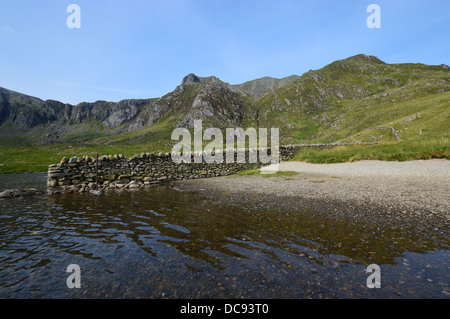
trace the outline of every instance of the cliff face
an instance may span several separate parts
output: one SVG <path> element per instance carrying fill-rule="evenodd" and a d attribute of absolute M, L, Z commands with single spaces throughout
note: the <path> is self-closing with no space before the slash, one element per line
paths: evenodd
<path fill-rule="evenodd" d="M 4 136 L 19 135 L 25 137 L 25 143 L 38 144 L 61 142 L 65 135 L 65 131 L 69 130 L 75 126 L 87 126 L 108 129 L 112 132 L 123 124 L 128 122 L 139 114 L 144 108 L 153 103 L 155 99 L 124 100 L 117 103 L 102 101 L 97 101 L 93 103 L 81 103 L 77 105 L 64 104 L 58 101 L 50 100 L 46 101 L 2 88 L 0 88 L 0 136 Z M 36 132 L 41 133 L 36 137 Z"/>
<path fill-rule="evenodd" d="M 205 127 L 279 127 L 282 139 L 292 143 L 312 140 L 318 142 L 330 142 L 346 138 L 372 127 L 393 126 L 420 112 L 421 133 L 445 131 L 445 120 L 449 113 L 450 74 L 448 65 L 430 66 L 419 64 L 388 64 L 373 56 L 359 55 L 343 60 L 336 61 L 318 70 L 310 71 L 302 75 L 278 79 L 266 77 L 233 86 L 215 77 L 200 77 L 194 74 L 186 75 L 175 90 L 157 99 L 133 99 L 116 102 L 101 101 L 72 105 L 50 100 L 46 101 L 9 90 L 0 88 L 0 144 L 9 145 L 92 141 L 96 143 L 96 138 L 103 137 L 102 144 L 119 139 L 131 143 L 152 139 L 167 139 L 167 133 L 177 127 L 192 128 L 194 120 L 201 119 Z M 417 120 L 407 124 L 414 126 Z M 162 136 L 157 132 L 165 132 Z"/>
<path fill-rule="evenodd" d="M 39 125 L 52 123 L 58 121 L 62 122 L 66 121 L 76 123 L 80 123 L 89 118 L 100 122 L 107 127 L 116 127 L 128 121 L 134 117 L 146 106 L 152 102 L 152 100 L 124 100 L 117 103 L 101 101 L 90 103 L 81 103 L 75 106 L 51 100 L 44 101 L 18 93 L 10 94 L 11 91 L 0 88 L 0 114 L 2 115 L 0 119 L 0 125 L 7 122 L 19 129 L 27 130 Z"/>
<path fill-rule="evenodd" d="M 51 100 L 46 101 L 2 88 L 0 88 L 0 135 L 23 135 L 28 143 L 35 144 L 62 142 L 72 130 L 78 131 L 79 139 L 83 140 L 83 129 L 78 130 L 84 126 L 102 131 L 107 135 L 112 135 L 139 130 L 154 125 L 167 116 L 176 116 L 176 126 L 192 128 L 194 119 L 202 119 L 207 123 L 218 126 L 240 125 L 243 117 L 241 109 L 243 103 L 243 96 L 232 89 L 230 85 L 221 81 L 215 77 L 202 78 L 191 74 L 184 78 L 181 84 L 173 91 L 158 99 L 139 99 L 125 100 L 118 102 L 97 101 L 93 103 L 84 102 L 77 105 L 64 104 L 60 102 Z M 39 137 L 31 132 L 40 131 Z"/>
<path fill-rule="evenodd" d="M 218 127 L 238 126 L 242 124 L 243 115 L 242 111 L 242 107 L 246 102 L 242 94 L 235 92 L 229 84 L 222 81 L 215 77 L 199 77 L 193 74 L 189 74 L 183 79 L 181 83 L 174 91 L 167 94 L 145 109 L 141 113 L 126 124 L 122 131 L 127 132 L 139 130 L 153 125 L 169 117 L 173 119 L 175 127 L 182 127 L 193 128 L 193 123 L 195 119 L 201 119 L 207 125 Z"/>

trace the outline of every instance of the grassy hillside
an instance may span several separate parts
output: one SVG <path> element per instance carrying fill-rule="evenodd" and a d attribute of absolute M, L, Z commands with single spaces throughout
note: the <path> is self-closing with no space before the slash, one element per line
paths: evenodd
<path fill-rule="evenodd" d="M 299 77 L 295 76 L 280 80 L 265 78 L 245 83 L 239 89 L 249 92 L 242 94 L 216 78 L 201 78 L 181 86 L 161 99 L 137 100 L 119 104 L 99 102 L 86 106 L 86 110 L 97 116 L 86 117 L 80 122 L 68 122 L 63 125 L 45 124 L 27 132 L 6 122 L 0 127 L 2 139 L 0 149 L 0 173 L 22 171 L 41 171 L 64 156 L 101 154 L 121 154 L 128 156 L 142 152 L 169 151 L 176 142 L 170 140 L 173 128 L 186 125 L 198 118 L 203 119 L 204 128 L 219 127 L 225 133 L 225 127 L 280 127 L 281 144 L 347 142 L 380 142 L 384 145 L 370 146 L 340 147 L 330 150 L 304 150 L 295 159 L 313 162 L 332 162 L 367 159 L 401 160 L 425 158 L 449 158 L 450 120 L 450 73 L 447 67 L 418 64 L 387 64 L 375 57 L 358 55 L 347 59 L 334 62 L 318 70 L 310 71 Z M 11 147 L 25 142 L 24 136 L 30 140 L 43 134 L 58 134 L 60 142 L 52 145 Z M 120 126 L 108 127 L 103 124 L 124 121 Z M 130 105 L 134 105 L 136 116 L 127 114 Z M 263 95 L 249 93 L 267 91 L 270 86 L 274 87 Z M 77 119 L 75 111 L 73 107 L 72 118 Z"/>
<path fill-rule="evenodd" d="M 22 146 L 16 147 L 0 146 L 0 173 L 31 172 L 44 172 L 48 170 L 48 165 L 58 163 L 64 157 L 82 156 L 87 155 L 95 158 L 97 152 L 99 156 L 106 155 L 123 154 L 126 158 L 142 152 L 169 152 L 171 148 L 160 143 L 156 142 L 138 145 L 123 144 L 107 145 L 83 144 L 61 144 L 37 146 Z"/>
<path fill-rule="evenodd" d="M 299 143 L 306 142 L 326 142 L 367 140 L 368 136 L 361 136 L 361 133 L 370 128 L 382 126 L 392 126 L 403 139 L 449 133 L 450 99 L 450 72 L 438 66 L 429 66 L 418 64 L 385 64 L 378 60 L 371 60 L 364 57 L 358 56 L 341 61 L 335 62 L 317 71 L 310 71 L 293 83 L 265 95 L 254 102 L 260 115 L 259 122 L 261 126 L 278 126 L 282 132 L 283 142 Z M 392 135 L 388 131 L 381 133 L 364 134 L 375 136 L 377 141 L 392 141 Z M 421 114 L 410 123 L 402 124 L 417 113 Z"/>
<path fill-rule="evenodd" d="M 303 161 L 313 163 L 333 163 L 350 162 L 362 160 L 372 160 L 399 161 L 441 158 L 450 159 L 450 135 L 445 136 L 431 137 L 423 137 L 418 139 L 403 141 L 391 142 L 370 146 L 361 145 L 345 146 L 339 146 L 334 148 L 321 150 L 315 149 L 304 149 L 297 153 L 293 160 L 296 161 Z"/>

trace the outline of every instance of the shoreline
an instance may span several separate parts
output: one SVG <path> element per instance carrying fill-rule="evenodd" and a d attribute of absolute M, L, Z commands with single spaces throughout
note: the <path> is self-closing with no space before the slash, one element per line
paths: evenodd
<path fill-rule="evenodd" d="M 446 174 L 426 174 L 418 175 L 405 169 L 403 173 L 390 176 L 377 174 L 368 170 L 365 174 L 362 169 L 360 174 L 346 174 L 335 171 L 331 174 L 322 169 L 322 172 L 298 172 L 294 175 L 266 177 L 259 175 L 234 175 L 215 178 L 175 181 L 171 183 L 180 190 L 200 192 L 210 199 L 216 201 L 224 201 L 237 205 L 248 205 L 256 208 L 278 210 L 282 212 L 294 211 L 334 218 L 345 219 L 366 224 L 407 228 L 418 234 L 444 242 L 444 246 L 449 247 L 450 229 L 450 197 L 447 192 L 450 187 L 450 180 Z M 296 162 L 280 163 L 280 171 L 291 171 L 296 167 Z M 439 160 L 425 164 L 449 167 L 450 163 Z M 362 164 L 348 163 L 349 169 L 356 165 L 362 166 L 375 163 L 371 162 Z M 332 164 L 308 164 L 321 166 L 328 169 Z M 435 167 L 434 173 L 439 172 L 439 167 Z M 424 164 L 417 161 L 418 166 Z M 304 167 L 305 162 L 298 165 Z"/>
<path fill-rule="evenodd" d="M 200 192 L 215 201 L 224 201 L 239 205 L 252 205 L 256 208 L 273 209 L 283 211 L 308 211 L 328 217 L 344 218 L 352 220 L 359 220 L 366 223 L 402 225 L 406 227 L 414 227 L 421 231 L 432 232 L 450 237 L 450 197 L 448 193 L 450 186 L 450 161 L 442 159 L 400 162 L 367 160 L 350 163 L 324 164 L 314 164 L 293 161 L 280 163 L 279 171 L 290 173 L 282 176 L 252 175 L 242 175 L 236 174 L 218 177 L 167 181 L 151 187 L 165 184 L 175 186 L 178 190 Z M 105 194 L 126 191 L 137 191 L 143 187 L 133 184 L 131 189 L 103 189 Z M 47 187 L 47 194 L 57 194 L 76 191 L 59 189 L 55 191 Z"/>

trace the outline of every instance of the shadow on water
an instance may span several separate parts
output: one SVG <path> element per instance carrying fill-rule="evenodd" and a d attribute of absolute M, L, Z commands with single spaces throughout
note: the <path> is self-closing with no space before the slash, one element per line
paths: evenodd
<path fill-rule="evenodd" d="M 311 212 L 282 212 L 271 210 L 258 210 L 244 205 L 239 207 L 205 198 L 198 192 L 184 192 L 168 185 L 129 193 L 111 194 L 101 197 L 77 194 L 8 200 L 0 202 L 0 297 L 56 297 L 60 298 L 81 297 L 92 298 L 279 298 L 328 297 L 446 297 L 448 276 L 448 251 L 436 250 L 434 243 L 411 232 L 393 227 L 384 227 L 318 216 Z M 379 264 L 385 274 L 382 289 L 373 290 L 366 287 L 366 266 L 373 263 Z M 66 285 L 66 267 L 72 263 L 80 265 L 82 272 L 82 289 L 68 289 Z"/>

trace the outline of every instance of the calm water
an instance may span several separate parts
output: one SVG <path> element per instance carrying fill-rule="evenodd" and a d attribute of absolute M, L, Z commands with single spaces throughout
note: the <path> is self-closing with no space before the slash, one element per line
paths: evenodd
<path fill-rule="evenodd" d="M 369 297 L 392 298 L 414 297 L 437 298 L 450 298 L 449 277 L 449 251 L 437 249 L 433 242 L 401 230 L 316 217 L 310 213 L 290 213 L 274 211 L 263 211 L 244 206 L 238 207 L 206 198 L 200 193 L 183 192 L 167 185 L 131 193 L 108 195 L 101 198 L 79 194 L 0 200 L 0 298 L 307 298 L 365 298 Z M 0 189 L 29 186 L 45 190 L 45 174 L 23 174 L 19 175 L 0 175 Z M 367 265 L 377 263 L 381 268 L 381 289 L 366 288 Z M 72 263 L 81 267 L 81 289 L 69 289 L 66 284 L 67 268 Z"/>

